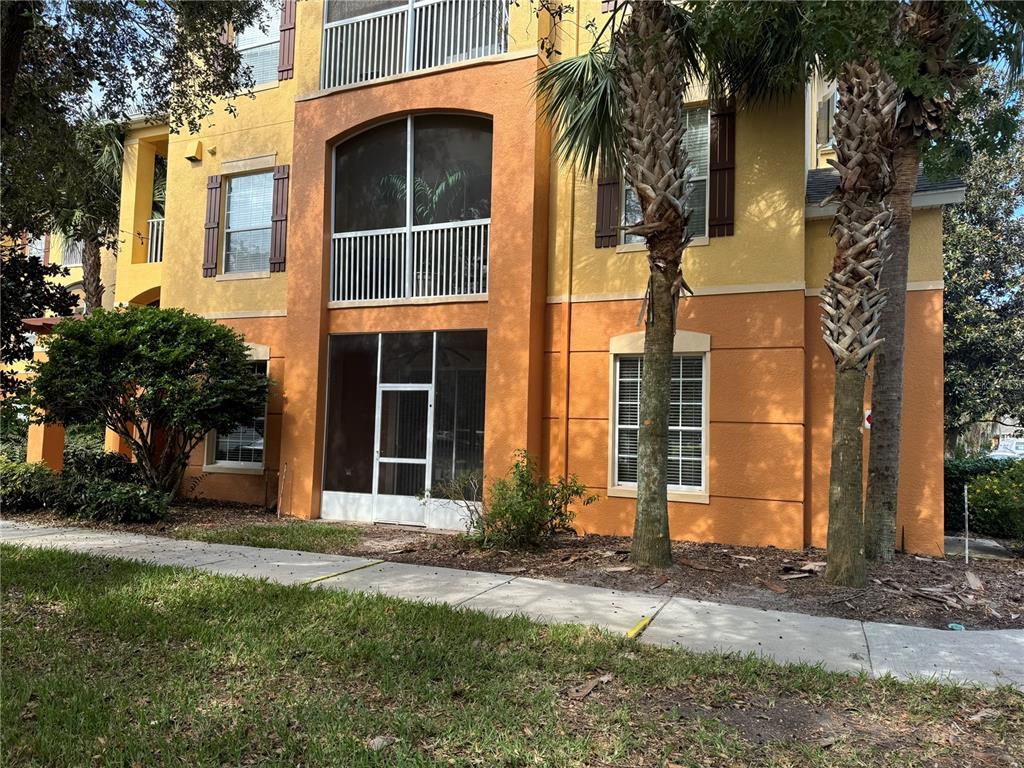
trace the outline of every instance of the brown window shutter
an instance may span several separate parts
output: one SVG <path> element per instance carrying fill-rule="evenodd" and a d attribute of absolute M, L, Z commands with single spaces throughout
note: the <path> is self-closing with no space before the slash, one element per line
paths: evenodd
<path fill-rule="evenodd" d="M 279 62 L 278 69 L 278 80 L 293 79 L 295 45 L 295 34 L 296 0 L 284 0 L 280 20 Z"/>
<path fill-rule="evenodd" d="M 219 39 L 221 44 L 227 45 L 230 41 L 230 27 L 229 22 L 224 22 L 224 24 L 222 25 Z"/>
<path fill-rule="evenodd" d="M 207 207 L 205 223 L 204 255 L 203 262 L 203 278 L 215 277 L 217 272 L 222 186 L 222 179 L 221 175 L 208 176 L 207 193 Z"/>
<path fill-rule="evenodd" d="M 716 105 L 712 112 L 710 130 L 709 199 L 708 224 L 709 237 L 730 236 L 734 234 L 735 206 L 736 144 L 735 132 L 736 113 L 734 104 L 730 102 L 720 106 Z"/>
<path fill-rule="evenodd" d="M 270 269 L 272 273 L 285 271 L 287 238 L 288 191 L 289 179 L 289 165 L 281 165 L 274 168 L 273 175 L 272 219 L 271 240 Z"/>
<path fill-rule="evenodd" d="M 597 189 L 597 203 L 595 233 L 595 248 L 618 246 L 620 217 L 621 181 L 620 172 L 616 169 L 612 169 L 609 163 L 602 163 L 598 176 Z"/>
<path fill-rule="evenodd" d="M 42 261 L 43 265 L 48 265 L 50 261 L 51 236 L 47 233 L 44 238 Z"/>

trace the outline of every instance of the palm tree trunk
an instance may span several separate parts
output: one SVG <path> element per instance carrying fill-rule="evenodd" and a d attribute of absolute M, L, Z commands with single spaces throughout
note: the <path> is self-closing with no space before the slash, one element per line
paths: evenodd
<path fill-rule="evenodd" d="M 904 364 L 904 345 L 906 314 L 906 293 L 912 217 L 912 198 L 918 176 L 919 140 L 913 139 L 901 144 L 894 153 L 894 186 L 888 198 L 893 212 L 890 238 L 891 257 L 886 265 L 883 280 L 888 290 L 888 301 L 882 311 L 882 324 L 885 330 L 885 339 L 875 356 L 871 401 L 872 412 L 865 521 L 865 547 L 867 557 L 872 560 L 891 561 L 895 554 L 897 498 L 900 466 L 900 449 Z"/>
<path fill-rule="evenodd" d="M 866 371 L 859 367 L 837 369 L 835 387 L 833 433 L 829 492 L 828 550 L 826 580 L 834 584 L 856 587 L 865 584 L 866 572 L 865 566 L 862 509 L 863 467 L 863 435 L 861 426 L 866 377 Z"/>
<path fill-rule="evenodd" d="M 96 309 L 102 307 L 103 293 L 104 289 L 100 278 L 101 266 L 101 254 L 100 245 L 95 239 L 88 239 L 84 241 L 82 262 L 83 268 L 83 285 L 85 296 L 86 314 L 90 313 Z"/>
<path fill-rule="evenodd" d="M 671 546 L 669 534 L 667 503 L 667 439 L 674 332 L 673 276 L 652 265 L 650 283 L 650 312 L 645 334 L 644 361 L 639 404 L 638 477 L 636 515 L 630 555 L 631 562 L 642 566 L 666 567 L 671 565 Z M 673 260 L 668 253 L 673 247 L 660 237 L 661 243 L 656 248 L 666 248 L 666 254 L 652 253 L 652 257 Z"/>

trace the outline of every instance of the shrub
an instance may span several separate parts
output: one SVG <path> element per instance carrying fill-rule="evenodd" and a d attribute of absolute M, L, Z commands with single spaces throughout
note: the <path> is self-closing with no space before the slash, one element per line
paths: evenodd
<path fill-rule="evenodd" d="M 0 507 L 5 514 L 16 514 L 33 512 L 48 506 L 57 483 L 57 477 L 44 464 L 29 464 L 13 461 L 0 454 Z"/>
<path fill-rule="evenodd" d="M 958 532 L 964 529 L 963 510 L 963 489 L 965 484 L 970 484 L 975 478 L 1005 469 L 1006 465 L 1005 461 L 982 455 L 946 459 L 944 469 L 944 506 L 945 528 L 946 532 Z"/>
<path fill-rule="evenodd" d="M 1000 470 L 976 477 L 968 486 L 968 498 L 971 532 L 1001 538 L 1024 539 L 1024 460 L 1003 461 Z"/>
<path fill-rule="evenodd" d="M 574 514 L 569 507 L 574 502 L 589 504 L 597 497 L 586 494 L 586 488 L 575 475 L 552 482 L 541 474 L 534 458 L 524 451 L 517 451 L 515 460 L 510 470 L 509 477 L 496 480 L 492 486 L 482 514 L 471 521 L 470 536 L 481 545 L 514 548 L 534 548 L 543 544 L 554 534 L 561 531 L 570 531 Z"/>
<path fill-rule="evenodd" d="M 64 472 L 61 477 L 52 501 L 52 506 L 57 513 L 69 518 L 118 523 L 149 523 L 161 519 L 166 515 L 169 505 L 169 496 L 136 482 L 125 482 L 103 478 L 87 478 L 76 473 Z"/>
<path fill-rule="evenodd" d="M 91 448 L 76 447 L 65 449 L 64 462 L 64 473 L 77 475 L 86 479 L 103 479 L 121 482 L 144 482 L 139 465 L 132 463 L 130 459 L 118 453 L 98 451 Z"/>

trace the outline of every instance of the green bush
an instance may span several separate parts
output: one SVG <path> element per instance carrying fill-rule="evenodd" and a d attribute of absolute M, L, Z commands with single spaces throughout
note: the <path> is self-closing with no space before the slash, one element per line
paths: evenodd
<path fill-rule="evenodd" d="M 481 545 L 518 549 L 539 547 L 559 531 L 570 531 L 574 514 L 568 506 L 575 502 L 589 505 L 596 497 L 587 495 L 585 487 L 575 475 L 552 482 L 541 474 L 534 458 L 524 451 L 517 451 L 515 461 L 510 470 L 509 477 L 496 480 L 492 485 L 481 515 L 470 521 L 470 536 Z"/>
<path fill-rule="evenodd" d="M 0 453 L 0 509 L 6 514 L 22 514 L 36 511 L 47 507 L 57 484 L 57 477 L 49 468 L 42 464 L 29 464 L 13 461 Z"/>
<path fill-rule="evenodd" d="M 64 460 L 64 472 L 77 475 L 85 478 L 110 480 L 120 482 L 143 482 L 140 466 L 121 454 L 79 446 L 65 449 Z"/>
<path fill-rule="evenodd" d="M 66 471 L 61 477 L 51 503 L 53 510 L 67 518 L 118 523 L 149 523 L 161 519 L 166 515 L 170 501 L 168 496 L 136 482 L 125 482 L 103 478 L 89 478 Z"/>
<path fill-rule="evenodd" d="M 1001 468 L 994 472 L 976 477 L 968 486 L 968 498 L 971 532 L 990 536 L 1024 540 L 1024 460 L 1001 461 Z"/>
<path fill-rule="evenodd" d="M 977 477 L 999 471 L 1006 468 L 1006 462 L 983 455 L 946 459 L 944 470 L 944 506 L 945 530 L 951 533 L 960 532 L 964 529 L 963 508 L 963 490 L 965 484 L 969 484 Z"/>

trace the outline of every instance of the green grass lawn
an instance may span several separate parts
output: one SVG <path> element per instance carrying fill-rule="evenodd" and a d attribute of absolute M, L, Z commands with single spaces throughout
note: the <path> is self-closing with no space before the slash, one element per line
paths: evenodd
<path fill-rule="evenodd" d="M 1008 765 L 1024 753 L 1024 699 L 1012 690 L 984 691 L 931 684 L 908 685 L 828 674 L 807 666 L 782 667 L 748 658 L 700 655 L 653 648 L 591 629 L 549 626 L 385 598 L 263 583 L 62 552 L 33 550 L 2 547 L 2 765 L 244 766 L 655 766 L 819 766 Z M 604 677 L 585 698 L 579 686 Z"/>
<path fill-rule="evenodd" d="M 356 528 L 334 524 L 312 523 L 308 521 L 288 521 L 279 523 L 223 526 L 210 528 L 195 526 L 187 526 L 176 529 L 173 534 L 175 538 L 206 541 L 214 543 L 297 550 L 326 553 L 333 553 L 355 545 L 361 536 Z"/>

